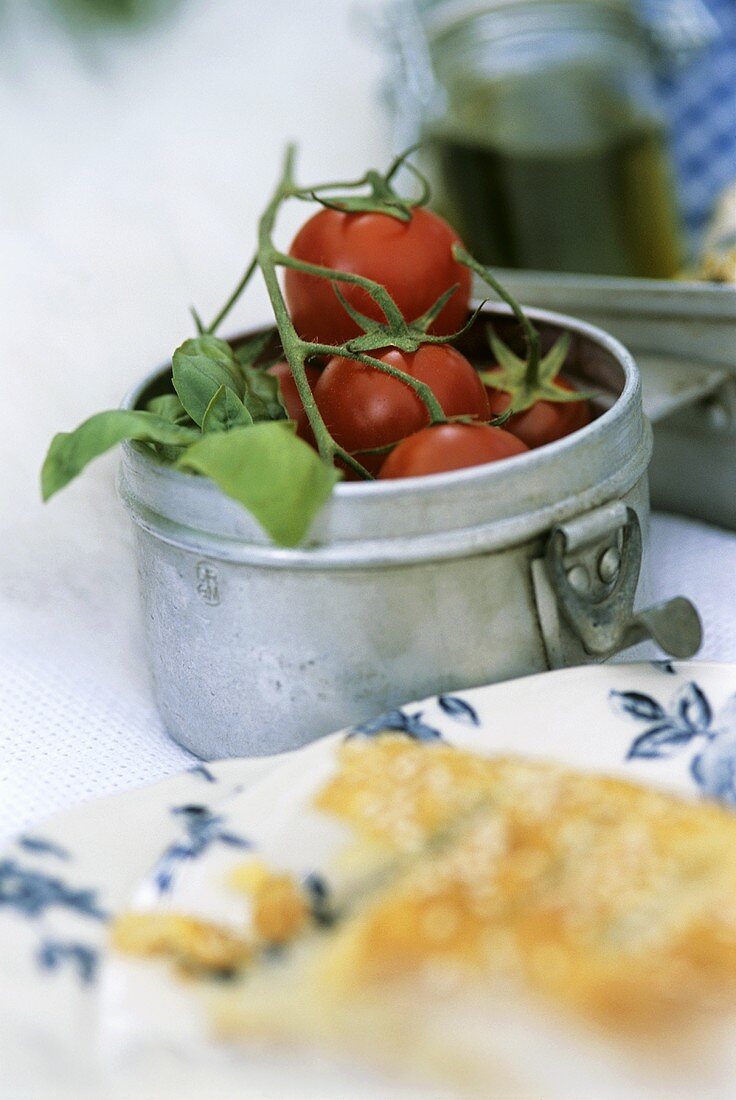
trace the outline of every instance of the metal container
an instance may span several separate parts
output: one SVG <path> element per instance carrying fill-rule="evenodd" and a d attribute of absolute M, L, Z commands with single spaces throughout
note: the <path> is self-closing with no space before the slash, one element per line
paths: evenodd
<path fill-rule="evenodd" d="M 634 352 L 642 377 L 644 411 L 654 426 L 654 450 L 649 476 L 653 505 L 736 530 L 736 286 L 606 277 L 551 275 L 546 273 L 504 271 L 499 277 L 520 301 L 532 301 L 554 309 L 574 308 L 578 316 L 611 332 Z"/>
<path fill-rule="evenodd" d="M 573 333 L 567 373 L 601 392 L 601 415 L 585 429 L 557 443 L 501 463 L 429 477 L 384 482 L 339 484 L 300 549 L 275 548 L 249 513 L 205 479 L 175 471 L 142 445 L 126 445 L 119 481 L 121 495 L 134 520 L 148 645 L 157 699 L 166 727 L 176 740 L 203 758 L 279 752 L 423 695 L 497 681 L 553 667 L 599 660 L 651 635 L 674 655 L 691 655 L 700 643 L 697 615 L 684 599 L 637 614 L 633 608 L 646 574 L 648 499 L 646 471 L 651 452 L 651 431 L 642 411 L 640 380 L 634 360 L 617 341 L 589 325 L 555 314 L 530 311 L 547 349 L 563 329 Z M 489 319 L 503 339 L 519 350 L 517 325 L 503 307 L 489 307 L 466 338 L 466 352 L 479 355 Z M 126 399 L 132 408 L 162 389 L 168 368 L 150 374 Z"/>

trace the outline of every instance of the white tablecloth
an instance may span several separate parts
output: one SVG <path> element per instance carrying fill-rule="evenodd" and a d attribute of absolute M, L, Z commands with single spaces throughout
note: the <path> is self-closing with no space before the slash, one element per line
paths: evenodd
<path fill-rule="evenodd" d="M 273 184 L 285 139 L 298 136 L 303 148 L 303 179 L 344 178 L 366 165 L 386 163 L 389 138 L 376 93 L 380 57 L 346 0 L 272 0 L 265 6 L 226 0 L 184 4 L 175 18 L 144 35 L 108 37 L 79 46 L 40 20 L 35 4 L 7 0 L 0 25 L 0 147 L 6 151 L 0 181 L 0 309 L 2 313 L 3 423 L 0 444 L 0 838 L 74 802 L 155 780 L 186 766 L 191 758 L 167 738 L 155 711 L 144 659 L 129 525 L 114 496 L 114 457 L 106 458 L 45 508 L 38 501 L 37 475 L 49 437 L 100 408 L 116 405 L 126 388 L 191 332 L 186 307 L 194 301 L 206 317 L 215 311 L 249 258 L 256 215 Z M 656 595 L 688 594 L 698 602 L 707 623 L 703 658 L 736 659 L 736 536 L 660 516 L 653 524 Z M 266 308 L 264 290 L 256 286 L 234 316 L 233 328 L 262 321 Z M 284 221 L 284 242 L 303 213 L 296 210 Z"/>

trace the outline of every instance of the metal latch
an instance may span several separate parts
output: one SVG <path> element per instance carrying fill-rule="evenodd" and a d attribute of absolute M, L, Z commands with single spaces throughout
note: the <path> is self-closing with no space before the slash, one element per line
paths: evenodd
<path fill-rule="evenodd" d="M 563 667 L 575 662 L 565 638 L 564 623 L 582 651 L 581 656 L 603 659 L 644 640 L 653 639 L 666 654 L 687 659 L 696 653 L 702 641 L 702 627 L 697 611 L 691 602 L 683 597 L 677 597 L 641 611 L 634 611 L 634 600 L 641 568 L 642 548 L 641 528 L 636 512 L 622 502 L 614 502 L 555 527 L 547 540 L 544 556 L 532 562 L 532 575 L 539 618 L 550 668 Z"/>

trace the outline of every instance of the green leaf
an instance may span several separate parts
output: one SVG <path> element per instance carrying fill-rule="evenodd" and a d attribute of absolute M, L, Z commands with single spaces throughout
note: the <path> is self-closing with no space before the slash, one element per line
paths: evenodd
<path fill-rule="evenodd" d="M 316 514 L 328 498 L 340 474 L 334 467 L 326 464 L 310 446 L 295 436 L 288 423 L 265 422 L 223 433 L 214 432 L 202 437 L 183 454 L 178 465 L 209 477 L 224 492 L 245 506 L 277 544 L 293 547 L 304 538 Z"/>
<path fill-rule="evenodd" d="M 253 366 L 259 358 L 274 335 L 274 329 L 270 329 L 264 333 L 259 334 L 249 339 L 238 346 L 234 353 L 236 359 L 241 368 L 248 366 Z"/>
<path fill-rule="evenodd" d="M 258 421 L 267 420 L 282 420 L 287 419 L 287 413 L 281 397 L 281 392 L 278 378 L 258 367 L 243 365 L 242 369 L 244 375 L 246 386 L 244 401 L 254 420 Z"/>
<path fill-rule="evenodd" d="M 181 423 L 188 422 L 194 424 L 190 419 L 179 398 L 175 393 L 168 393 L 152 398 L 146 405 L 146 410 L 174 423 Z"/>
<path fill-rule="evenodd" d="M 178 445 L 158 444 L 155 446 L 156 452 L 163 462 L 172 465 L 176 463 L 181 455 L 186 449 L 186 445 Z M 197 428 L 197 439 L 200 434 Z"/>
<path fill-rule="evenodd" d="M 268 374 L 259 367 L 255 366 L 244 366 L 243 370 L 245 374 L 245 403 L 252 412 L 254 420 L 288 420 L 288 415 L 282 397 L 281 384 L 273 374 Z"/>
<path fill-rule="evenodd" d="M 71 432 L 58 434 L 53 438 L 42 469 L 41 478 L 42 498 L 47 500 L 80 473 L 89 462 L 125 439 L 149 443 L 180 446 L 201 438 L 198 430 L 177 425 L 148 411 L 136 410 L 111 410 L 96 414 Z"/>
<path fill-rule="evenodd" d="M 208 407 L 220 387 L 224 386 L 230 390 L 242 401 L 244 393 L 244 382 L 229 343 L 213 336 L 205 334 L 186 341 L 174 352 L 172 363 L 173 384 L 182 404 L 193 421 L 201 426 Z"/>
<path fill-rule="evenodd" d="M 253 418 L 244 404 L 231 389 L 223 385 L 215 393 L 206 410 L 202 422 L 202 432 L 219 431 L 227 431 L 239 426 L 247 426 L 253 423 Z"/>
<path fill-rule="evenodd" d="M 266 368 L 284 357 L 282 353 L 274 356 L 256 366 L 256 363 L 273 337 L 275 329 L 253 337 L 235 350 L 235 356 L 243 378 L 245 389 L 243 400 L 254 421 L 271 420 L 282 420 L 288 417 L 281 398 L 278 379 L 267 373 Z"/>

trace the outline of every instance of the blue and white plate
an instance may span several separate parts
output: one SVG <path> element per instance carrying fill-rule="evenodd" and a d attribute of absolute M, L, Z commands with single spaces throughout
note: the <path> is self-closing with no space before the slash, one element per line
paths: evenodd
<path fill-rule="evenodd" d="M 297 874 L 318 873 L 341 840 L 340 832 L 308 808 L 314 793 L 334 768 L 335 750 L 347 733 L 341 732 L 281 758 L 212 764 L 156 786 L 87 805 L 53 819 L 0 855 L 0 1096 L 85 1100 L 89 1098 L 192 1096 L 283 1098 L 430 1097 L 430 1092 L 390 1086 L 358 1071 L 294 1059 L 271 1062 L 229 1054 L 222 1058 L 209 1043 L 200 1004 L 165 968 L 105 952 L 105 923 L 123 908 L 169 908 L 236 925 L 241 906 L 226 885 L 228 867 L 253 849 Z M 347 734 L 368 737 L 388 726 L 420 741 L 442 740 L 481 753 L 512 752 L 622 776 L 682 793 L 716 798 L 736 807 L 736 665 L 658 663 L 576 668 L 429 699 L 376 718 Z M 707 1082 L 628 1080 L 628 1095 L 732 1099 L 732 1090 L 711 1066 Z M 617 1096 L 615 1079 L 586 1095 Z"/>
<path fill-rule="evenodd" d="M 127 903 L 131 891 L 160 852 L 177 843 L 184 855 L 188 837 L 182 826 L 190 806 L 205 805 L 212 810 L 276 765 L 281 757 L 267 759 L 227 761 L 199 767 L 156 785 L 85 803 L 56 816 L 24 834 L 0 853 L 0 1098 L 14 1100 L 103 1100 L 107 1086 L 101 1078 L 95 1038 L 100 964 L 105 948 L 108 921 Z"/>

